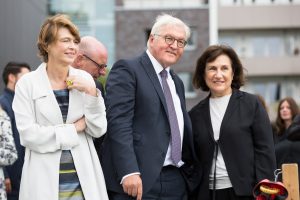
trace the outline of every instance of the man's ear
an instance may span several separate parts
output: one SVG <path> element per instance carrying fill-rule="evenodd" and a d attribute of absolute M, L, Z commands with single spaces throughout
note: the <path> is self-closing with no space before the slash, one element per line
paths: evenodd
<path fill-rule="evenodd" d="M 154 35 L 150 34 L 149 37 L 150 38 L 147 40 L 152 41 L 154 40 Z"/>
<path fill-rule="evenodd" d="M 74 63 L 76 66 L 80 65 L 83 59 L 83 55 L 79 54 L 78 54 L 74 61 Z"/>
<path fill-rule="evenodd" d="M 16 83 L 17 77 L 13 74 L 9 74 L 8 77 L 8 83 Z"/>

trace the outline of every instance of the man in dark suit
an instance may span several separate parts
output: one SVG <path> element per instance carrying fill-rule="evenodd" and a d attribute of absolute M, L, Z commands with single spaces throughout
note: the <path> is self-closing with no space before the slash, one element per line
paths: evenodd
<path fill-rule="evenodd" d="M 26 63 L 13 62 L 9 62 L 5 67 L 3 71 L 2 77 L 4 82 L 6 86 L 0 98 L 0 102 L 2 109 L 6 111 L 11 121 L 13 136 L 18 154 L 18 159 L 14 164 L 10 166 L 6 166 L 4 171 L 5 173 L 5 182 L 8 200 L 17 200 L 19 197 L 19 191 L 22 169 L 24 161 L 25 150 L 23 146 L 21 146 L 20 142 L 19 133 L 16 126 L 15 118 L 14 113 L 12 109 L 12 104 L 15 92 L 15 86 L 17 82 L 21 77 L 21 76 L 30 71 L 30 66 Z"/>
<path fill-rule="evenodd" d="M 190 29 L 179 19 L 166 14 L 158 16 L 156 21 L 152 28 L 147 44 L 148 50 L 135 59 L 117 61 L 113 66 L 108 77 L 106 89 L 106 102 L 108 125 L 107 136 L 104 141 L 102 154 L 102 164 L 110 200 L 143 199 L 180 200 L 187 198 L 186 183 L 182 174 L 182 169 L 191 164 L 193 160 L 192 137 L 190 120 L 186 111 L 185 104 L 184 85 L 178 76 L 169 68 L 179 60 L 183 53 L 186 42 L 190 35 Z"/>
<path fill-rule="evenodd" d="M 103 85 L 97 80 L 100 76 L 105 76 L 106 74 L 107 61 L 108 57 L 108 53 L 106 48 L 100 41 L 95 38 L 91 36 L 83 36 L 79 44 L 79 52 L 77 56 L 72 65 L 74 67 L 78 69 L 81 69 L 87 72 L 94 78 L 97 89 L 99 89 L 100 90 L 103 97 L 104 98 L 105 93 Z M 102 143 L 104 139 L 105 135 L 102 136 L 102 137 L 94 139 L 94 143 L 97 153 L 99 157 L 101 156 L 100 152 L 101 152 Z"/>

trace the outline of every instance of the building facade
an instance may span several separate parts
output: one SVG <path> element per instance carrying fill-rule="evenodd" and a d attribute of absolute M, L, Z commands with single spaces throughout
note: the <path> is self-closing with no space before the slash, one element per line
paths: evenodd
<path fill-rule="evenodd" d="M 247 82 L 243 90 L 262 95 L 265 99 L 270 111 L 271 120 L 275 117 L 278 101 L 284 97 L 291 96 L 300 104 L 300 44 L 300 10 L 300 0 L 220 0 L 218 8 L 218 18 L 219 42 L 228 44 L 234 48 L 242 59 L 247 77 Z"/>
<path fill-rule="evenodd" d="M 13 61 L 22 62 L 26 62 L 33 67 L 35 67 L 41 62 L 39 57 L 37 55 L 38 51 L 36 46 L 38 33 L 41 25 L 47 15 L 46 6 L 45 2 L 37 0 L 27 1 L 11 0 L 7 1 L 3 0 L 0 3 L 0 48 L 0 72 L 2 76 L 3 69 L 8 62 Z M 0 92 L 5 87 L 3 82 L 1 79 L 0 84 Z"/>
<path fill-rule="evenodd" d="M 78 26 L 81 36 L 85 36 L 88 35 L 96 37 L 99 40 L 107 47 L 108 53 L 108 66 L 110 66 L 114 63 L 115 56 L 114 19 L 114 14 L 115 2 L 110 0 L 48 0 L 48 15 L 54 15 L 58 13 L 64 13 L 70 16 L 73 22 Z"/>

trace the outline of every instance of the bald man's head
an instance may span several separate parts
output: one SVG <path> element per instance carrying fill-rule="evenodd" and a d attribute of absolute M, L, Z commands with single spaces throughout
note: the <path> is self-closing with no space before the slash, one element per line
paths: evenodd
<path fill-rule="evenodd" d="M 83 36 L 79 44 L 79 53 L 73 64 L 74 67 L 81 69 L 86 71 L 92 75 L 94 79 L 96 79 L 100 76 L 104 76 L 106 74 L 106 70 L 104 66 L 106 66 L 107 61 L 108 57 L 108 53 L 106 47 L 99 41 L 95 38 L 91 36 Z"/>
<path fill-rule="evenodd" d="M 98 40 L 95 38 L 91 36 L 85 36 L 81 38 L 81 42 L 79 44 L 79 51 L 80 51 L 87 54 L 91 54 L 95 52 L 95 51 L 100 54 L 107 56 L 107 50 L 105 46 Z"/>

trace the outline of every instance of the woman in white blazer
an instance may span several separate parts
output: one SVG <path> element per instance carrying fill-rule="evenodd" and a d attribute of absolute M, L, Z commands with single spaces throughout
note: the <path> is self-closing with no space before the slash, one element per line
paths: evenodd
<path fill-rule="evenodd" d="M 75 199 L 96 200 L 107 200 L 106 187 L 101 167 L 93 143 L 93 137 L 99 137 L 106 132 L 107 123 L 104 102 L 100 92 L 96 88 L 92 77 L 87 73 L 70 66 L 76 57 L 80 38 L 78 30 L 74 24 L 64 15 L 56 15 L 47 19 L 42 26 L 38 40 L 39 52 L 44 62 L 34 71 L 23 76 L 17 83 L 13 105 L 17 125 L 20 135 L 21 144 L 26 147 L 25 160 L 23 168 L 19 200 L 71 200 Z"/>

